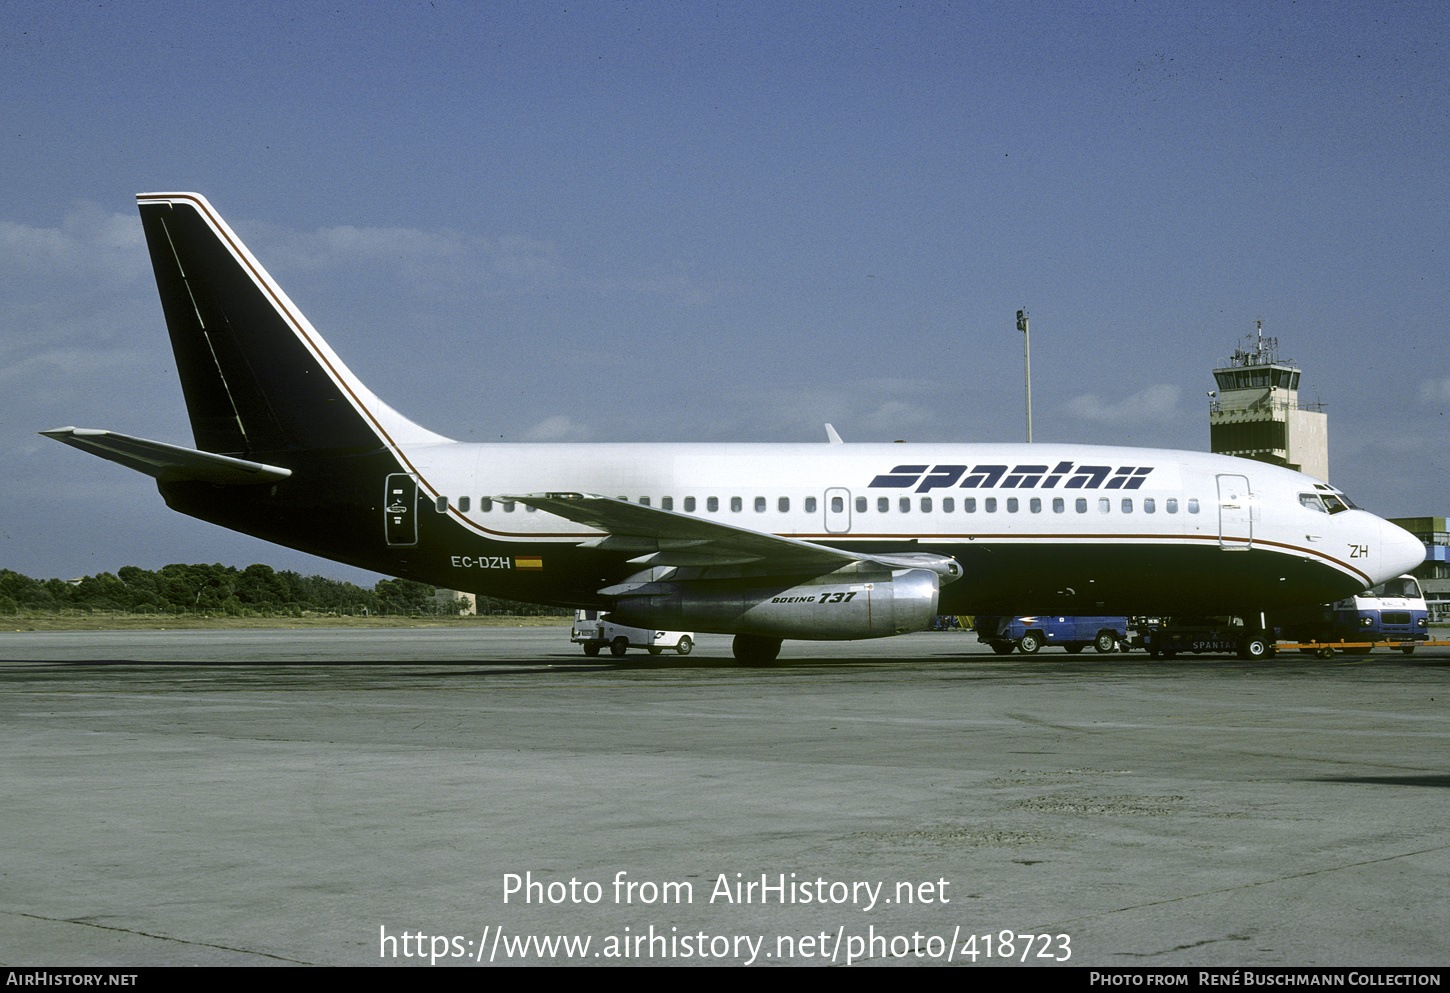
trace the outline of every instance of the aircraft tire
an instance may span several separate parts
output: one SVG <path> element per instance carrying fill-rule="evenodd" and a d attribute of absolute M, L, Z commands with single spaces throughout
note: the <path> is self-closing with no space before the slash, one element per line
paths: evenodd
<path fill-rule="evenodd" d="M 648 647 L 648 653 L 652 656 L 657 656 L 663 653 L 663 647 Z"/>
<path fill-rule="evenodd" d="M 1094 647 L 1097 652 L 1101 654 L 1106 654 L 1114 652 L 1117 647 L 1117 640 L 1114 635 L 1109 632 L 1100 632 L 1097 636 L 1094 642 Z"/>
<path fill-rule="evenodd" d="M 600 654 L 601 645 L 597 642 L 587 642 L 583 644 L 583 651 L 586 656 L 595 657 Z"/>
<path fill-rule="evenodd" d="M 1011 642 L 991 642 L 991 648 L 996 654 L 1003 655 L 1011 654 L 1016 646 Z"/>
<path fill-rule="evenodd" d="M 689 655 L 693 648 L 693 640 L 688 636 L 682 636 L 676 647 L 677 653 L 682 656 Z"/>
<path fill-rule="evenodd" d="M 1029 655 L 1035 654 L 1042 648 L 1042 641 L 1040 637 L 1034 633 L 1028 632 L 1019 639 L 1017 647 L 1022 654 Z"/>
<path fill-rule="evenodd" d="M 612 655 L 618 657 L 626 655 L 629 646 L 627 638 L 619 637 L 610 643 L 610 650 Z"/>
<path fill-rule="evenodd" d="M 1082 652 L 1085 646 L 1081 643 L 1067 643 L 1062 646 L 1068 654 L 1078 654 Z"/>
<path fill-rule="evenodd" d="M 745 665 L 767 665 L 775 661 L 778 656 L 782 643 L 782 639 L 762 636 L 744 635 L 735 635 L 732 644 L 732 653 L 735 659 Z"/>
<path fill-rule="evenodd" d="M 1399 649 L 1403 654 L 1408 655 L 1413 654 L 1415 650 L 1415 646 L 1411 645 L 1403 646 Z"/>

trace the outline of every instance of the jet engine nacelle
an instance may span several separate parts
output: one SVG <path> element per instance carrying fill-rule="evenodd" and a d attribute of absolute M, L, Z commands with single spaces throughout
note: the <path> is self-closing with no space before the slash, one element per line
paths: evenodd
<path fill-rule="evenodd" d="M 845 577 L 839 574 L 821 576 L 787 588 L 746 579 L 661 582 L 645 584 L 620 599 L 610 613 L 612 622 L 646 628 L 822 640 L 851 640 L 895 635 L 930 628 L 938 611 L 939 575 L 926 569 L 903 569 Z"/>

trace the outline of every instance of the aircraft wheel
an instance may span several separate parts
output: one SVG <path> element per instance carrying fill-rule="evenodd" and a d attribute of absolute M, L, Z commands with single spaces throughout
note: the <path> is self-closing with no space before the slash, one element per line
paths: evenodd
<path fill-rule="evenodd" d="M 682 636 L 676 647 L 677 653 L 682 656 L 690 654 L 693 648 L 693 640 L 688 636 Z"/>
<path fill-rule="evenodd" d="M 1023 635 L 1018 642 L 1018 648 L 1021 653 L 1027 655 L 1035 654 L 1042 648 L 1042 642 L 1039 636 L 1030 632 Z"/>
<path fill-rule="evenodd" d="M 1100 632 L 1097 636 L 1094 643 L 1094 647 L 1097 652 L 1103 654 L 1114 652 L 1117 647 L 1117 641 L 1113 634 L 1109 632 Z"/>
<path fill-rule="evenodd" d="M 586 656 L 594 657 L 599 655 L 601 646 L 598 642 L 587 642 L 583 644 L 583 651 Z"/>
<path fill-rule="evenodd" d="M 1015 647 L 1014 643 L 1008 642 L 991 642 L 992 649 L 996 654 L 1003 655 L 1011 654 Z"/>
<path fill-rule="evenodd" d="M 626 655 L 628 648 L 628 640 L 621 636 L 610 643 L 610 650 L 612 655 L 619 657 Z"/>
<path fill-rule="evenodd" d="M 1403 654 L 1408 655 L 1413 654 L 1415 650 L 1415 646 L 1411 645 L 1403 646 L 1399 649 Z"/>
<path fill-rule="evenodd" d="M 657 656 L 661 654 L 664 648 L 658 647 L 648 647 L 648 653 L 652 656 Z"/>
<path fill-rule="evenodd" d="M 1062 646 L 1068 654 L 1077 654 L 1082 652 L 1085 646 L 1081 643 L 1067 643 Z"/>
<path fill-rule="evenodd" d="M 732 653 L 736 660 L 746 665 L 767 665 L 777 659 L 783 639 L 760 636 L 736 635 L 732 643 Z"/>

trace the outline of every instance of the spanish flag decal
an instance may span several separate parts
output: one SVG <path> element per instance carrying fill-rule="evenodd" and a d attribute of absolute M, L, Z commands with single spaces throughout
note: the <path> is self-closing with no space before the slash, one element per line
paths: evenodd
<path fill-rule="evenodd" d="M 542 558 L 539 556 L 532 556 L 528 557 L 515 557 L 514 562 L 515 568 L 521 570 L 529 569 L 534 570 L 542 569 Z"/>

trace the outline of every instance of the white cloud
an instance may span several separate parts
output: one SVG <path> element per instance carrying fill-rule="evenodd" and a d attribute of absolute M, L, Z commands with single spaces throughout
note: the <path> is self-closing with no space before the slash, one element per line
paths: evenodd
<path fill-rule="evenodd" d="M 696 278 L 681 272 L 670 272 L 658 266 L 644 273 L 611 279 L 598 279 L 590 284 L 595 291 L 604 296 L 627 295 L 664 298 L 684 307 L 700 307 L 711 303 L 719 291 L 702 283 Z"/>
<path fill-rule="evenodd" d="M 128 284 L 150 270 L 138 215 L 107 212 L 94 204 L 82 203 L 70 210 L 57 228 L 40 228 L 0 219 L 0 285 L 39 279 L 44 283 L 61 282 L 85 292 Z"/>
<path fill-rule="evenodd" d="M 430 231 L 397 227 L 336 226 L 312 232 L 292 231 L 272 225 L 258 225 L 258 236 L 248 242 L 263 263 L 307 271 L 366 270 L 375 277 L 380 265 L 422 290 L 434 291 L 440 287 L 468 286 L 472 292 L 491 293 L 529 291 L 557 283 L 561 269 L 551 244 L 517 236 L 486 237 L 465 235 L 451 230 Z"/>
<path fill-rule="evenodd" d="M 1450 402 L 1450 376 L 1434 380 L 1425 380 L 1421 385 L 1419 396 L 1421 402 L 1427 404 L 1438 404 Z"/>
<path fill-rule="evenodd" d="M 1155 384 L 1123 398 L 1105 401 L 1095 394 L 1082 395 L 1071 400 L 1063 406 L 1064 412 L 1074 418 L 1100 424 L 1121 425 L 1149 423 L 1175 417 L 1181 388 L 1171 384 Z"/>
<path fill-rule="evenodd" d="M 592 431 L 586 426 L 577 424 L 566 415 L 554 415 L 536 424 L 524 432 L 523 440 L 533 442 L 566 442 L 585 441 L 591 439 Z"/>

